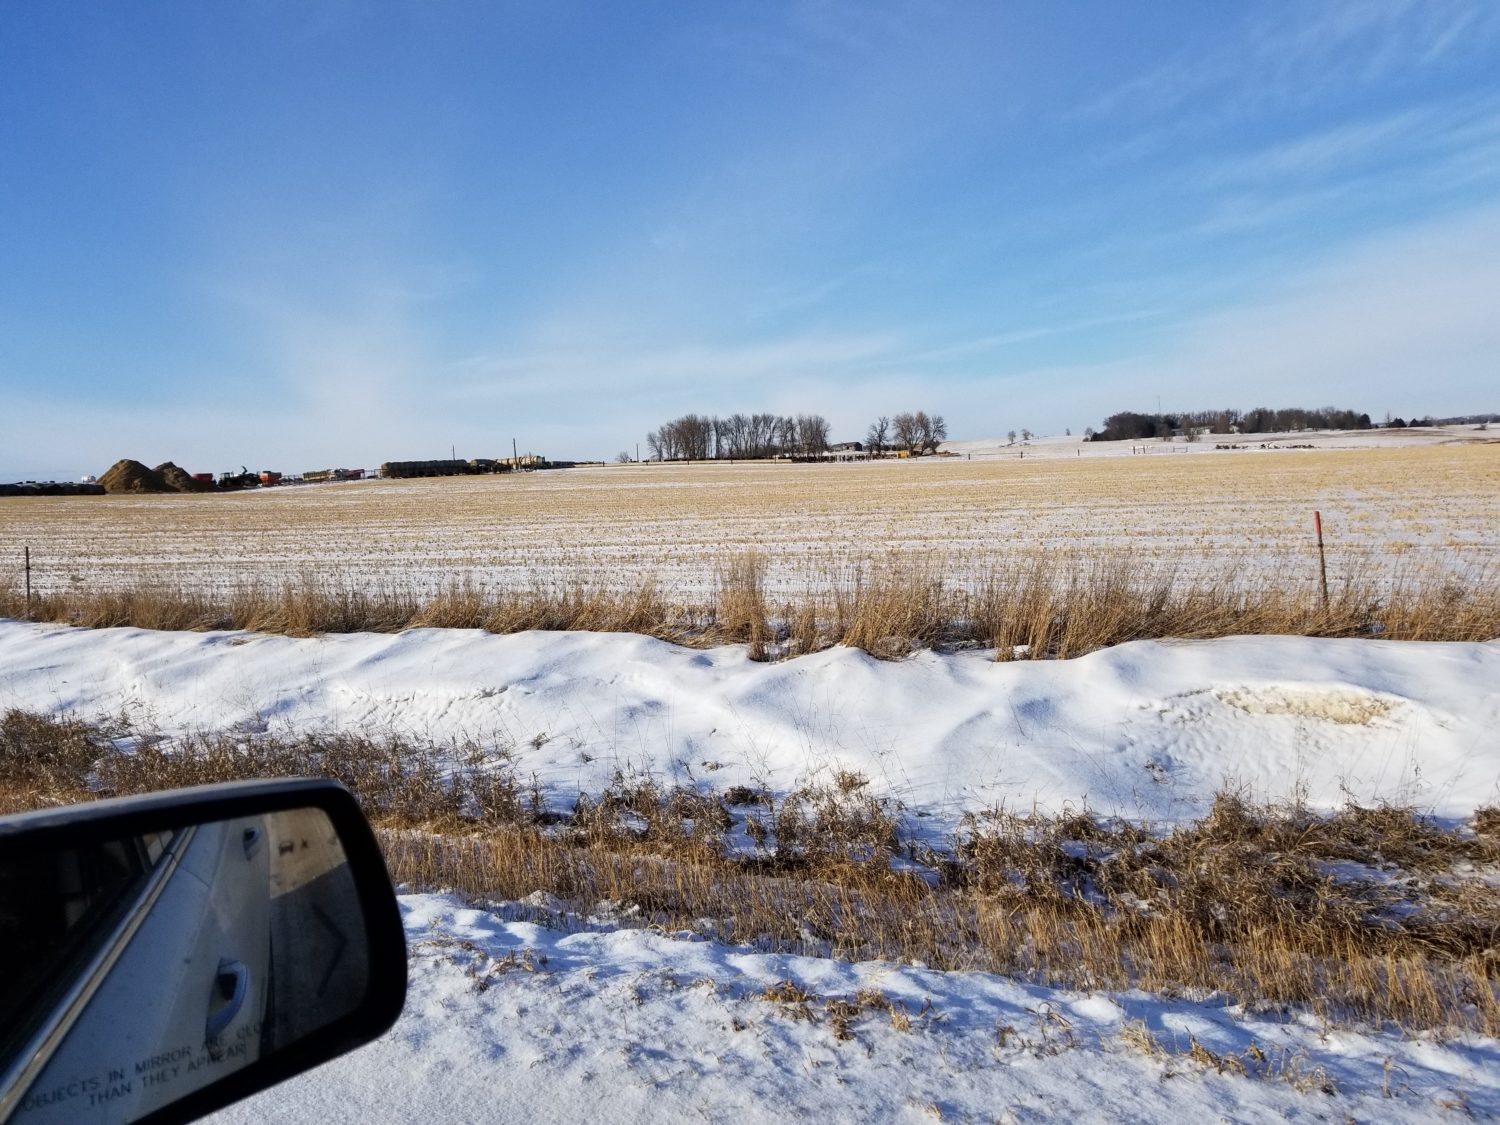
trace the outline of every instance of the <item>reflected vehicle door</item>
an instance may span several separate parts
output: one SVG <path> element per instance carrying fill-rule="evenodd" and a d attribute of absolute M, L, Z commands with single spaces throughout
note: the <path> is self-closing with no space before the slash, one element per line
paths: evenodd
<path fill-rule="evenodd" d="M 170 1103 L 259 1057 L 265 1025 L 271 961 L 270 859 L 272 848 L 263 817 L 192 826 L 173 833 L 159 849 L 114 932 L 104 939 L 124 942 L 114 967 L 69 1028 L 66 1037 L 18 1107 L 13 1122 L 129 1121 Z"/>
<path fill-rule="evenodd" d="M 0 820 L 0 1121 L 120 1123 L 146 1119 L 162 1122 L 190 1121 L 369 1042 L 392 1026 L 402 1008 L 406 987 L 406 948 L 399 910 L 378 843 L 351 793 L 330 779 L 286 779 L 227 783 L 36 810 Z"/>

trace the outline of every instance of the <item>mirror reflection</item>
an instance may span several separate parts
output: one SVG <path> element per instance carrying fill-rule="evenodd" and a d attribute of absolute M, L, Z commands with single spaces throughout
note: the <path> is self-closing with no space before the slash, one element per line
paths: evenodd
<path fill-rule="evenodd" d="M 11 1119 L 20 1122 L 127 1120 L 142 1116 L 313 1033 L 358 1008 L 368 985 L 367 943 L 356 887 L 335 828 L 321 809 L 298 809 L 38 853 L 10 855 L 0 861 L 0 1061 L 12 1079 L 23 1075 L 27 1084 Z"/>

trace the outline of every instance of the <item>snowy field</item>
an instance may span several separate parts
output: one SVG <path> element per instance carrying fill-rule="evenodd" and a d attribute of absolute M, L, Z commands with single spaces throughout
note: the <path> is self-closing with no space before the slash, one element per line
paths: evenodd
<path fill-rule="evenodd" d="M 1500 443 L 1472 429 L 1234 436 L 1235 450 L 1215 450 L 1215 442 L 1084 443 L 1072 436 L 1013 446 L 993 441 L 948 443 L 950 456 L 841 465 L 739 464 L 610 466 L 503 476 L 360 482 L 211 495 L 20 498 L 0 502 L 0 581 L 18 582 L 21 547 L 29 545 L 38 592 L 79 592 L 140 584 L 208 590 L 307 579 L 373 589 L 427 592 L 461 581 L 492 591 L 568 582 L 631 590 L 651 579 L 670 597 L 705 598 L 722 558 L 752 549 L 766 555 L 772 591 L 825 588 L 842 562 L 893 551 L 931 555 L 949 582 L 961 582 L 999 560 L 1044 550 L 1056 556 L 1108 556 L 1193 570 L 1263 572 L 1281 581 L 1314 582 L 1312 512 L 1322 511 L 1333 581 L 1367 567 L 1458 570 L 1493 565 L 1500 542 Z"/>
<path fill-rule="evenodd" d="M 942 838 L 965 808 L 1084 806 L 1164 824 L 1203 813 L 1214 789 L 1228 782 L 1270 799 L 1301 791 L 1317 806 L 1385 797 L 1455 820 L 1500 799 L 1500 644 L 1432 644 L 1274 637 L 1183 643 L 1137 642 L 1069 661 L 994 663 L 981 653 L 925 654 L 894 664 L 841 648 L 780 664 L 754 664 L 739 647 L 696 651 L 626 634 L 421 632 L 315 638 L 84 630 L 0 622 L 0 706 L 86 717 L 125 715 L 166 735 L 191 731 L 391 730 L 440 742 L 468 734 L 509 750 L 560 808 L 625 769 L 693 785 L 763 784 L 780 793 L 833 768 L 856 769 L 905 806 L 906 829 Z M 1361 1120 L 1426 1121 L 1500 1114 L 1500 1042 L 1340 1027 L 1243 1011 L 1223 998 L 1051 990 L 979 973 L 939 973 L 911 964 L 845 962 L 723 946 L 689 934 L 634 928 L 619 917 L 569 918 L 559 902 L 463 903 L 448 893 L 402 894 L 414 965 L 406 1015 L 381 1042 L 221 1115 L 223 1120 L 759 1120 L 813 1113 L 830 1120 Z"/>

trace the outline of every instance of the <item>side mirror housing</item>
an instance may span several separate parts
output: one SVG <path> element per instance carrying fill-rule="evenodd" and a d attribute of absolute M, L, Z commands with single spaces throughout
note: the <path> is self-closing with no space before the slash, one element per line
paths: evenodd
<path fill-rule="evenodd" d="M 213 785 L 0 818 L 0 1120 L 33 1125 L 48 1122 L 184 1121 L 203 1115 L 371 1041 L 390 1027 L 403 1009 L 406 987 L 406 947 L 394 892 L 372 831 L 349 792 L 331 780 L 294 780 Z"/>

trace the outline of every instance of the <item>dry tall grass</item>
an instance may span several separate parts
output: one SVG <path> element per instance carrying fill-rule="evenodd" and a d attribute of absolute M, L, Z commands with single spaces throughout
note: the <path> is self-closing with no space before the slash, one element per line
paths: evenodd
<path fill-rule="evenodd" d="M 567 583 L 491 593 L 461 582 L 424 599 L 405 589 L 366 588 L 350 578 L 295 578 L 271 585 L 238 587 L 224 595 L 159 585 L 119 591 L 49 593 L 32 598 L 29 619 L 91 627 L 130 626 L 158 629 L 240 629 L 303 636 L 321 633 L 389 632 L 418 627 L 477 628 L 500 634 L 532 629 L 636 632 L 686 644 L 745 643 L 760 660 L 844 644 L 895 659 L 918 647 L 992 646 L 1000 659 L 1070 657 L 1129 640 L 1264 634 L 1468 641 L 1500 638 L 1500 576 L 1476 567 L 1460 575 L 1368 568 L 1334 584 L 1326 605 L 1315 586 L 1232 569 L 1187 572 L 1125 554 L 1066 560 L 1044 555 L 996 559 L 973 580 L 951 581 L 937 555 L 899 554 L 821 564 L 800 594 L 776 596 L 768 587 L 766 559 L 749 551 L 724 560 L 712 595 L 698 602 L 671 598 L 650 580 L 631 590 Z M 0 582 L 0 616 L 27 617 L 27 603 L 14 582 Z"/>
<path fill-rule="evenodd" d="M 1226 792 L 1202 821 L 1164 832 L 1078 813 L 1052 818 L 995 809 L 972 816 L 942 848 L 903 837 L 901 813 L 854 774 L 778 796 L 742 788 L 721 793 L 661 786 L 651 778 L 618 778 L 603 794 L 580 796 L 569 814 L 550 811 L 501 754 L 478 745 L 440 747 L 348 735 L 192 737 L 167 746 L 148 732 L 12 713 L 0 717 L 0 797 L 9 808 L 243 777 L 319 774 L 343 780 L 376 823 L 394 879 L 414 886 L 451 888 L 478 899 L 519 900 L 543 890 L 562 905 L 541 920 L 559 926 L 602 909 L 644 925 L 695 930 L 724 941 L 837 957 L 918 960 L 941 969 L 981 969 L 1060 986 L 1226 994 L 1257 1010 L 1313 1011 L 1333 1023 L 1394 1023 L 1409 1029 L 1467 1029 L 1500 1034 L 1500 888 L 1500 812 L 1484 809 L 1469 826 L 1440 825 L 1403 808 L 1350 806 L 1334 814 L 1254 805 Z"/>

